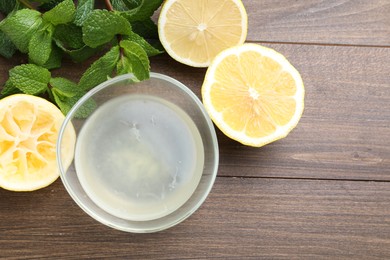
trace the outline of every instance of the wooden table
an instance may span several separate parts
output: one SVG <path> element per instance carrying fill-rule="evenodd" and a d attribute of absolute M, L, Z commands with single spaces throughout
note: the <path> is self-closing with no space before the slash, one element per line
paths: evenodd
<path fill-rule="evenodd" d="M 249 15 L 248 42 L 255 42 L 275 49 L 284 54 L 301 73 L 306 87 L 306 104 L 303 116 L 296 129 L 286 138 L 259 149 L 242 146 L 226 137 L 218 131 L 220 150 L 220 165 L 216 182 L 208 199 L 196 213 L 176 227 L 154 234 L 133 234 L 120 232 L 100 224 L 84 213 L 72 200 L 59 179 L 47 188 L 31 193 L 18 193 L 0 190 L 0 256 L 9 259 L 23 258 L 34 259 L 82 258 L 147 259 L 261 259 L 390 259 L 390 0 L 307 0 L 303 1 L 263 0 L 243 0 Z M 165 54 L 151 59 L 152 70 L 170 75 L 188 86 L 199 96 L 205 70 L 191 68 L 177 63 Z M 78 80 L 85 67 L 69 63 L 62 69 L 53 73 Z M 4 83 L 9 69 L 21 61 L 17 58 L 6 60 L 0 57 L 0 84 Z"/>

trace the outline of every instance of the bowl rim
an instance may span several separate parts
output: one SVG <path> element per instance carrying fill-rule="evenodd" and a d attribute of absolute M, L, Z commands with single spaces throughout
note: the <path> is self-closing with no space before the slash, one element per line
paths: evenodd
<path fill-rule="evenodd" d="M 84 102 L 100 91 L 111 85 L 124 80 L 134 80 L 136 85 L 137 81 L 138 81 L 132 73 L 124 74 L 110 79 L 98 85 L 90 90 L 79 99 L 66 115 L 59 132 L 56 144 L 56 158 L 61 180 L 66 190 L 73 200 L 84 212 L 97 221 L 114 229 L 134 233 L 151 233 L 164 230 L 179 224 L 193 214 L 204 202 L 207 198 L 215 182 L 217 175 L 219 164 L 219 150 L 218 141 L 214 125 L 203 104 L 195 93 L 181 82 L 169 76 L 160 73 L 150 72 L 150 79 L 158 79 L 170 82 L 177 87 L 185 92 L 195 102 L 202 114 L 207 124 L 207 128 L 211 138 L 214 157 L 212 164 L 213 168 L 212 170 L 211 179 L 199 200 L 182 216 L 164 225 L 153 228 L 139 228 L 119 226 L 115 224 L 95 213 L 90 208 L 85 205 L 67 181 L 66 182 L 65 173 L 61 158 L 61 144 L 65 129 L 74 117 L 76 112 Z M 126 220 L 115 216 L 113 216 L 126 222 L 143 222 L 141 221 L 136 221 Z M 169 216 L 179 209 L 167 215 Z M 112 215 L 111 214 L 105 211 L 107 214 Z"/>

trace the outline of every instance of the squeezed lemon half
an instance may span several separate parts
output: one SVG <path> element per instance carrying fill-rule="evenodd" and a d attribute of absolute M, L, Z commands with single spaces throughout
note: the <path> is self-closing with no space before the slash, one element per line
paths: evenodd
<path fill-rule="evenodd" d="M 56 160 L 56 143 L 60 127 L 65 117 L 62 113 L 55 105 L 44 99 L 39 97 L 23 94 L 15 94 L 0 100 L 0 187 L 14 191 L 33 191 L 47 186 L 54 182 L 59 176 L 59 171 Z M 73 158 L 74 148 L 76 137 L 73 127 L 71 125 L 65 132 L 66 145 L 63 151 L 63 162 L 69 165 Z"/>

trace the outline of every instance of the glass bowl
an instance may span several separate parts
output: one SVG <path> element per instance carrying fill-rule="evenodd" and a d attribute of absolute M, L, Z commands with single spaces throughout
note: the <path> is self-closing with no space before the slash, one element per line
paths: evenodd
<path fill-rule="evenodd" d="M 57 159 L 63 184 L 75 202 L 89 215 L 101 223 L 119 230 L 137 233 L 157 232 L 173 226 L 183 221 L 199 208 L 209 194 L 217 174 L 219 154 L 217 139 L 214 127 L 200 100 L 193 92 L 177 80 L 158 73 L 150 73 L 150 79 L 138 82 L 132 74 L 122 75 L 109 80 L 92 89 L 77 102 L 67 115 L 60 130 L 57 145 Z M 70 144 L 69 139 L 63 136 L 73 127 L 77 139 Z M 71 147 L 72 161 L 65 159 L 65 150 Z"/>

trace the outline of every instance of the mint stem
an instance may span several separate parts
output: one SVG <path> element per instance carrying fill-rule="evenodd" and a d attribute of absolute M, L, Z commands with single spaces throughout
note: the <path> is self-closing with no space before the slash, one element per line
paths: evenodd
<path fill-rule="evenodd" d="M 18 2 L 22 4 L 28 8 L 31 9 L 35 9 L 28 1 L 24 0 L 18 0 Z"/>
<path fill-rule="evenodd" d="M 105 2 L 106 8 L 110 11 L 114 11 L 114 9 L 112 5 L 110 0 L 105 0 Z"/>
<path fill-rule="evenodd" d="M 114 9 L 112 5 L 110 0 L 105 0 L 105 3 L 107 10 L 112 11 L 114 11 Z M 119 34 L 117 35 L 118 45 L 121 42 L 122 38 L 123 37 Z M 120 57 L 121 59 L 124 55 L 123 50 L 124 49 L 120 48 Z"/>
<path fill-rule="evenodd" d="M 51 89 L 52 89 L 51 85 L 50 88 L 49 86 L 46 92 L 49 98 L 52 102 L 55 102 L 55 99 Z"/>

